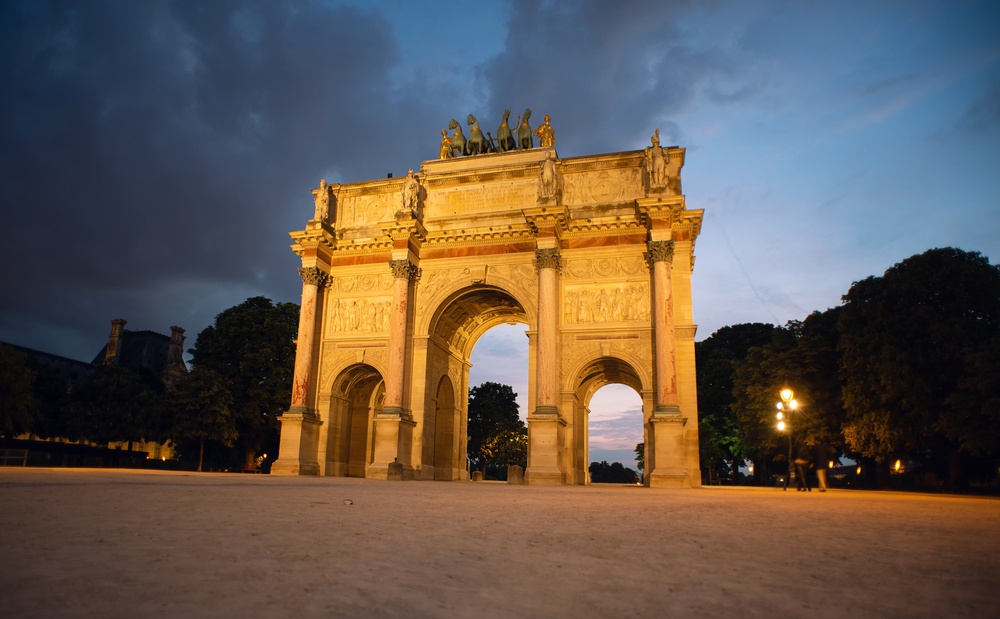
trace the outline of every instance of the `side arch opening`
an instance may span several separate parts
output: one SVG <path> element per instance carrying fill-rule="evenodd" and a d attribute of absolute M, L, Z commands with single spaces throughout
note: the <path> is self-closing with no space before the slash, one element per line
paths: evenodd
<path fill-rule="evenodd" d="M 365 477 L 367 466 L 373 461 L 373 417 L 375 412 L 381 408 L 385 397 L 385 385 L 382 375 L 370 365 L 358 364 L 347 368 L 334 380 L 330 403 L 329 426 L 327 433 L 327 475 L 355 477 Z"/>

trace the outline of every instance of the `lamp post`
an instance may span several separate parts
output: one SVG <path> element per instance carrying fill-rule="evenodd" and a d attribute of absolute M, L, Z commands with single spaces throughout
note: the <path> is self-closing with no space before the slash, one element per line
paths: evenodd
<path fill-rule="evenodd" d="M 785 388 L 780 391 L 780 395 L 781 401 L 777 403 L 778 414 L 776 415 L 778 420 L 777 429 L 780 431 L 787 431 L 788 437 L 788 471 L 785 477 L 783 490 L 787 490 L 792 472 L 792 429 L 790 423 L 790 413 L 797 409 L 797 401 L 793 398 L 794 394 L 791 389 Z"/>

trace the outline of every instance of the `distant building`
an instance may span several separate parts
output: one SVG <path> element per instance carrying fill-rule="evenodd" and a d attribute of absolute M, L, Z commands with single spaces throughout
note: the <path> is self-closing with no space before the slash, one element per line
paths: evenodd
<path fill-rule="evenodd" d="M 91 363 L 95 366 L 145 367 L 149 369 L 162 379 L 166 385 L 171 385 L 188 373 L 183 359 L 184 329 L 171 325 L 171 335 L 168 336 L 150 331 L 129 331 L 124 329 L 126 321 L 122 319 L 112 320 L 112 328 L 107 342 Z"/>
<path fill-rule="evenodd" d="M 186 375 L 188 370 L 183 358 L 185 330 L 173 325 L 169 336 L 151 331 L 129 331 L 125 329 L 126 319 L 111 320 L 112 326 L 108 341 L 91 362 L 80 361 L 17 345 L 9 345 L 32 358 L 38 365 L 54 369 L 70 388 L 90 377 L 102 366 L 114 366 L 136 368 L 140 367 L 149 369 L 168 386 L 173 384 Z M 148 454 L 150 458 L 163 459 L 173 457 L 169 442 L 165 444 L 141 441 L 135 448 Z M 108 448 L 121 449 L 127 448 L 127 443 L 109 443 Z M 53 440 L 65 442 L 62 438 Z M 30 438 L 29 434 L 21 438 Z"/>

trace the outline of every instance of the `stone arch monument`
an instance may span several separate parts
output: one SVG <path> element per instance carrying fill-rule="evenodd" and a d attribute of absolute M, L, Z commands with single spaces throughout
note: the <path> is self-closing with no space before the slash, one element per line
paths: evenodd
<path fill-rule="evenodd" d="M 694 340 L 690 279 L 703 211 L 687 209 L 679 180 L 685 149 L 659 146 L 656 134 L 645 150 L 560 159 L 553 146 L 427 161 L 404 178 L 319 186 L 314 192 L 317 209 L 303 230 L 291 233 L 293 250 L 301 259 L 302 299 L 291 406 L 281 418 L 280 453 L 271 473 L 385 478 L 402 467 L 403 479 L 465 480 L 469 359 L 478 337 L 497 324 L 520 323 L 528 325 L 528 465 L 524 475 L 528 484 L 587 484 L 587 406 L 596 389 L 612 382 L 628 385 L 642 396 L 647 485 L 661 487 L 700 486 Z"/>

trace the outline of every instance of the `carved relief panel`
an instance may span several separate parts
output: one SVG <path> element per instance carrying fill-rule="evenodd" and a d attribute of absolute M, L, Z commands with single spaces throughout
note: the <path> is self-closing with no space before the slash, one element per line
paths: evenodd
<path fill-rule="evenodd" d="M 563 323 L 567 325 L 582 324 L 634 322 L 639 321 L 646 322 L 650 321 L 650 304 L 648 283 L 622 283 L 620 284 L 585 285 L 568 285 L 564 287 L 563 316 Z"/>

